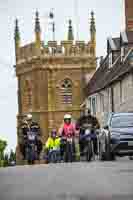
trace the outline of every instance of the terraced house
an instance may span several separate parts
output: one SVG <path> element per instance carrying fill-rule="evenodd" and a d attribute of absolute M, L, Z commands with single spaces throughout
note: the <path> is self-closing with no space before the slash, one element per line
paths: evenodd
<path fill-rule="evenodd" d="M 125 12 L 126 30 L 120 33 L 120 37 L 116 38 L 111 37 L 107 39 L 107 54 L 105 58 L 101 62 L 99 67 L 90 81 L 87 88 L 87 93 L 86 106 L 91 108 L 92 114 L 97 115 L 101 123 L 104 124 L 110 112 L 128 112 L 133 111 L 133 22 L 133 1 L 125 0 Z"/>

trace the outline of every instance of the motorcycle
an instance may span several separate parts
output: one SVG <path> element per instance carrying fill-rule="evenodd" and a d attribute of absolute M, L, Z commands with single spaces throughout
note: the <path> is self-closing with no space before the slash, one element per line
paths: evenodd
<path fill-rule="evenodd" d="M 48 153 L 48 162 L 51 163 L 55 163 L 60 162 L 60 148 L 53 147 L 55 148 L 50 149 Z"/>
<path fill-rule="evenodd" d="M 92 125 L 90 124 L 84 124 L 80 129 L 80 146 L 81 156 L 80 154 L 81 159 L 85 157 L 86 159 L 86 161 L 91 161 L 93 157 L 95 160 L 94 144 L 94 142 L 93 142 L 97 137 L 95 133 L 92 128 Z"/>
<path fill-rule="evenodd" d="M 62 142 L 64 150 L 63 156 L 64 158 L 64 162 L 73 162 L 74 160 L 74 141 L 72 136 L 67 136 L 69 137 L 62 137 Z"/>
<path fill-rule="evenodd" d="M 34 164 L 34 162 L 37 158 L 37 142 L 36 135 L 32 132 L 30 131 L 29 133 L 28 131 L 27 138 L 26 153 L 26 158 L 29 164 Z"/>

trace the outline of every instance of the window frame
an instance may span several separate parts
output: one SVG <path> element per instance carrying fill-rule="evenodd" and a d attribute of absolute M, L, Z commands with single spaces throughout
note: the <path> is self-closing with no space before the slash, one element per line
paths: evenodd
<path fill-rule="evenodd" d="M 71 79 L 67 78 L 66 78 L 62 81 L 61 82 L 60 87 L 61 95 L 60 93 L 61 99 L 61 103 L 63 104 L 72 105 L 72 98 L 73 94 L 72 96 L 73 92 L 73 85 Z"/>

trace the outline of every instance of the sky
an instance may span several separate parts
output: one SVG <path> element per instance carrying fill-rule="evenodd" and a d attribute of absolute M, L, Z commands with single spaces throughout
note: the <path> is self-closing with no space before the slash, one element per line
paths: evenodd
<path fill-rule="evenodd" d="M 35 11 L 38 10 L 40 14 L 40 19 L 42 31 L 42 39 L 46 42 L 52 38 L 51 31 L 51 27 L 49 23 L 48 16 L 49 11 L 53 8 L 55 13 L 56 35 L 56 39 L 59 41 L 66 39 L 67 33 L 68 21 L 70 17 L 73 21 L 74 33 L 77 40 L 77 30 L 78 32 L 78 39 L 88 41 L 90 37 L 89 30 L 89 20 L 91 9 L 95 12 L 96 21 L 97 39 L 97 56 L 101 56 L 106 54 L 106 42 L 107 37 L 112 36 L 119 36 L 120 31 L 124 29 L 124 17 L 123 0 L 101 0 L 103 1 L 95 0 L 21 0 L 0 0 L 0 123 L 0 138 L 7 140 L 8 144 L 8 150 L 12 148 L 15 149 L 16 145 L 16 125 L 17 127 L 16 118 L 18 108 L 17 101 L 17 81 L 14 70 L 13 66 L 15 63 L 14 40 L 14 22 L 17 17 L 18 19 L 22 45 L 29 43 L 34 40 L 34 25 Z"/>

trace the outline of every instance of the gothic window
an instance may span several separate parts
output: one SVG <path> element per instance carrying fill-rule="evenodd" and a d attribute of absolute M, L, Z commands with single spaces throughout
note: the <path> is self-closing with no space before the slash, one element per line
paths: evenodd
<path fill-rule="evenodd" d="M 71 80 L 67 79 L 66 78 L 63 82 L 62 80 L 61 87 L 61 97 L 62 101 L 61 99 L 62 103 L 67 104 L 72 104 L 72 84 Z"/>

